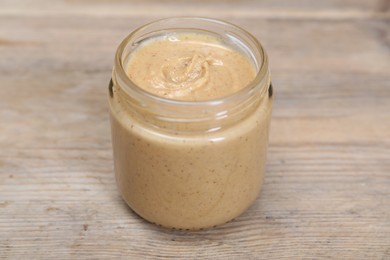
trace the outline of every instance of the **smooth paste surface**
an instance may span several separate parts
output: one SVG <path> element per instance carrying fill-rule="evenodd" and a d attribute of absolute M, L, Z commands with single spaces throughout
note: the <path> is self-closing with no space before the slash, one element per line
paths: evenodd
<path fill-rule="evenodd" d="M 244 87 L 254 79 L 256 73 L 254 67 L 242 53 L 221 43 L 216 37 L 204 34 L 179 33 L 162 37 L 158 37 L 141 44 L 132 55 L 129 60 L 127 70 L 127 74 L 134 83 L 145 90 L 159 96 L 172 99 L 192 101 L 213 99 L 225 96 L 236 92 Z"/>

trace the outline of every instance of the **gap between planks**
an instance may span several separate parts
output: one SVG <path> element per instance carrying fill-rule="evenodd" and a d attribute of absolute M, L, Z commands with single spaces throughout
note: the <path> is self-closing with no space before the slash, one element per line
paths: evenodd
<path fill-rule="evenodd" d="M 187 10 L 192 8 L 172 8 L 172 6 L 165 7 L 161 6 L 151 6 L 149 7 L 114 8 L 90 9 L 81 8 L 65 9 L 30 10 L 12 9 L 4 9 L 0 10 L 0 16 L 5 16 L 44 17 L 61 17 L 65 18 L 70 17 L 84 17 L 88 16 L 93 17 L 112 18 L 143 17 L 156 17 L 179 16 L 186 15 L 208 17 L 226 17 L 245 18 L 268 19 L 292 19 L 332 20 L 365 20 L 369 19 L 390 20 L 390 12 L 379 12 L 371 11 L 367 12 L 359 11 L 309 11 L 305 10 L 301 11 L 297 10 L 287 10 L 239 9 L 234 10 L 230 9 L 225 9 L 216 10 L 213 8 L 199 8 L 195 6 L 189 13 Z"/>

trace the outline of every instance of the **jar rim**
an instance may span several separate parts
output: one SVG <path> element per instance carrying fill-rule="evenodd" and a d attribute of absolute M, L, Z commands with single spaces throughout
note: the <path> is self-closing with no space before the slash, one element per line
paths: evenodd
<path fill-rule="evenodd" d="M 115 71 L 120 78 L 126 85 L 130 87 L 133 92 L 152 101 L 164 104 L 183 107 L 188 106 L 194 107 L 203 106 L 217 106 L 231 100 L 239 99 L 245 100 L 249 94 L 258 89 L 262 96 L 268 87 L 264 84 L 262 84 L 269 72 L 268 65 L 268 57 L 263 47 L 257 39 L 250 33 L 244 29 L 232 23 L 217 19 L 205 17 L 187 16 L 175 16 L 156 20 L 139 27 L 130 33 L 119 45 L 115 57 Z M 228 95 L 208 100 L 199 100 L 195 101 L 189 100 L 181 100 L 163 97 L 147 91 L 140 87 L 130 79 L 126 73 L 123 60 L 123 54 L 128 43 L 140 32 L 156 24 L 173 20 L 184 20 L 203 21 L 221 25 L 236 29 L 248 37 L 259 51 L 261 58 L 261 62 L 257 65 L 259 66 L 254 79 L 241 89 Z"/>

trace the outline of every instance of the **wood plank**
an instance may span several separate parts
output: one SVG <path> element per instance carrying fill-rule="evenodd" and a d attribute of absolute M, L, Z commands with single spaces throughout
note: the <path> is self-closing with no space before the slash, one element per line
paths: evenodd
<path fill-rule="evenodd" d="M 89 0 L 79 1 L 72 0 L 58 1 L 51 1 L 49 5 L 46 0 L 18 0 L 14 1 L 8 0 L 2 0 L 1 5 L 0 14 L 5 15 L 34 16 L 49 16 L 53 17 L 66 16 L 81 16 L 118 17 L 122 16 L 139 17 L 160 17 L 189 15 L 194 16 L 205 16 L 225 18 L 243 17 L 262 18 L 280 18 L 284 19 L 288 18 L 333 19 L 345 19 L 352 18 L 365 19 L 375 17 L 389 17 L 389 7 L 390 5 L 388 0 L 373 0 L 369 1 L 361 0 L 335 0 L 323 1 L 313 4 L 312 1 L 304 0 L 294 1 L 276 0 L 267 0 L 263 1 L 251 0 L 217 0 L 213 1 L 203 0 L 195 1 L 153 0 L 114 1 L 104 0 L 94 1 L 92 5 Z"/>
<path fill-rule="evenodd" d="M 271 143 L 277 142 L 282 143 L 296 141 L 317 142 L 370 142 L 389 143 L 389 127 L 388 112 L 390 108 L 387 100 L 390 94 L 388 75 L 390 68 L 390 57 L 386 40 L 379 32 L 388 33 L 385 21 L 373 21 L 369 23 L 358 21 L 327 21 L 306 23 L 305 21 L 263 21 L 260 28 L 251 24 L 252 19 L 235 19 L 233 21 L 247 28 L 260 39 L 264 39 L 264 44 L 269 54 L 277 98 L 275 104 Z M 82 123 L 84 127 L 97 141 L 109 127 L 101 122 L 98 131 L 93 123 L 102 119 L 107 120 L 105 94 L 115 49 L 120 40 L 130 31 L 121 19 L 103 21 L 97 18 L 83 19 L 75 19 L 67 23 L 67 18 L 26 19 L 3 18 L 0 37 L 15 44 L 4 44 L 0 50 L 0 54 L 4 58 L 0 63 L 3 84 L 8 87 L 17 84 L 18 88 L 1 88 L 0 93 L 5 100 L 2 104 L 2 113 L 16 122 L 14 127 L 7 127 L 8 135 L 12 134 L 18 126 L 22 117 L 31 113 L 30 128 L 18 128 L 23 142 L 23 133 L 35 127 L 45 129 L 47 122 L 60 122 L 58 115 L 70 114 L 72 123 L 66 122 L 69 127 Z M 64 138 L 70 134 L 64 125 L 54 130 L 52 140 L 56 135 Z M 32 44 L 27 44 L 19 39 L 27 35 L 31 36 L 29 40 Z M 57 114 L 45 114 L 46 107 L 51 107 Z M 23 46 L 23 52 L 15 58 L 14 52 Z M 44 100 L 33 93 L 43 93 L 48 97 Z M 297 132 L 306 131 L 306 136 L 288 134 Z M 145 22 L 134 19 L 128 22 L 135 24 Z M 33 114 L 41 114 L 41 119 L 34 118 Z M 288 32 L 281 35 L 280 31 L 287 28 Z M 73 139 L 69 137 L 62 142 L 66 143 Z M 26 135 L 27 140 L 37 142 Z M 3 141 L 13 142 L 8 137 Z M 21 29 L 13 32 L 14 27 Z M 15 80 L 15 72 L 19 76 Z M 69 108 L 71 100 L 74 104 Z M 104 142 L 109 145 L 109 139 Z"/>
<path fill-rule="evenodd" d="M 388 210 L 389 182 L 388 173 L 390 169 L 388 148 L 379 149 L 375 146 L 368 147 L 344 146 L 271 146 L 267 175 L 261 197 L 252 208 L 241 217 L 232 222 L 212 230 L 197 232 L 172 232 L 145 223 L 130 211 L 119 197 L 111 172 L 109 160 L 102 171 L 102 160 L 96 150 L 68 150 L 70 155 L 64 159 L 63 151 L 48 149 L 31 149 L 22 156 L 14 157 L 20 151 L 8 149 L 8 156 L 0 155 L 9 163 L 19 164 L 23 159 L 26 168 L 23 173 L 14 172 L 12 177 L 3 175 L 1 195 L 4 201 L 1 208 L 0 225 L 3 249 L 0 253 L 9 258 L 17 258 L 29 255 L 44 256 L 51 252 L 58 257 L 68 257 L 74 254 L 80 257 L 97 256 L 123 256 L 176 257 L 207 256 L 232 257 L 237 256 L 300 257 L 338 257 L 355 258 L 363 255 L 370 258 L 379 258 L 385 254 L 384 250 L 388 246 L 390 229 L 388 222 L 390 216 Z M 372 151 L 381 152 L 377 157 Z M 45 163 L 50 158 L 51 166 Z"/>

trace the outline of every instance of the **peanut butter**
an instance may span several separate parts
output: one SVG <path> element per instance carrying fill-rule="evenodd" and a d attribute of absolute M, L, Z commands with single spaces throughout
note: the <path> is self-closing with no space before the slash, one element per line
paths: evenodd
<path fill-rule="evenodd" d="M 141 109 L 129 106 L 123 91 L 114 81 L 113 94 L 110 100 L 112 131 L 116 179 L 123 198 L 134 211 L 148 221 L 170 228 L 189 229 L 197 229 L 210 227 L 227 222 L 244 212 L 254 201 L 261 188 L 265 166 L 268 137 L 268 128 L 271 112 L 272 99 L 267 95 L 254 94 L 256 99 L 251 110 L 237 120 L 229 115 L 224 120 L 227 126 L 201 132 L 189 123 L 183 125 L 180 132 L 175 129 L 175 121 L 170 122 L 171 129 L 149 120 L 151 116 L 146 105 Z M 176 33 L 145 40 L 129 55 L 128 62 L 123 66 L 131 81 L 144 90 L 160 97 L 176 100 L 195 101 L 209 100 L 232 95 L 244 88 L 255 78 L 257 70 L 253 62 L 239 50 L 226 44 L 216 37 L 200 33 Z"/>
<path fill-rule="evenodd" d="M 214 99 L 229 95 L 244 87 L 255 78 L 255 70 L 253 66 L 243 54 L 223 44 L 214 37 L 204 34 L 186 33 L 179 33 L 155 38 L 149 40 L 141 46 L 133 53 L 127 68 L 128 75 L 135 84 L 147 91 L 162 97 L 179 100 L 193 101 Z"/>

